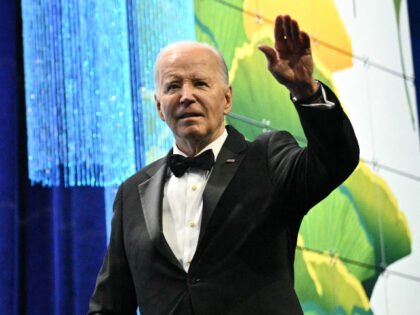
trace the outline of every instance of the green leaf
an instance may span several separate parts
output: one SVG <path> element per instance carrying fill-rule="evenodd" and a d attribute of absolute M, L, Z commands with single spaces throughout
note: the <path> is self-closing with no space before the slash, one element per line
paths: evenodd
<path fill-rule="evenodd" d="M 201 0 L 194 0 L 195 11 L 196 37 L 197 41 L 209 43 L 221 51 L 229 69 L 233 59 L 236 47 L 240 46 L 245 42 L 249 42 L 243 28 L 243 15 L 242 10 L 243 4 L 243 0 L 230 0 L 228 5 L 222 3 L 217 1 Z"/>
<path fill-rule="evenodd" d="M 399 209 L 398 202 L 385 180 L 379 176 L 375 174 L 361 161 L 353 174 L 348 178 L 344 184 L 357 206 L 357 210 L 372 240 L 375 253 L 375 265 L 380 267 L 383 260 L 388 265 L 403 257 L 408 255 L 411 251 L 411 235 L 406 217 L 403 212 Z M 366 288 L 369 293 L 374 288 L 372 283 Z"/>
<path fill-rule="evenodd" d="M 299 299 L 303 306 L 307 305 L 312 306 L 319 306 L 308 310 L 314 314 L 351 314 L 354 309 L 360 310 L 369 311 L 370 307 L 368 298 L 360 282 L 346 267 L 336 256 L 331 256 L 307 250 L 297 250 L 295 258 L 295 289 Z M 300 234 L 298 244 L 299 248 L 306 248 L 306 243 Z M 319 308 L 325 312 L 325 313 L 320 312 Z"/>
<path fill-rule="evenodd" d="M 374 265 L 375 261 L 375 253 L 372 240 L 362 218 L 359 215 L 356 204 L 346 194 L 342 192 L 343 188 L 335 190 L 325 199 L 314 207 L 305 217 L 303 221 L 299 232 L 305 240 L 305 247 L 311 249 L 323 252 L 329 252 L 358 263 Z M 349 263 L 345 265 L 349 271 L 361 281 L 370 278 L 376 274 L 374 269 L 364 267 L 358 264 Z"/>

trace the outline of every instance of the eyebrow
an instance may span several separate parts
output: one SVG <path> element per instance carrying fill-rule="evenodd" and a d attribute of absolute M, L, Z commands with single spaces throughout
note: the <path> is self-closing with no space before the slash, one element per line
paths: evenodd
<path fill-rule="evenodd" d="M 162 78 L 163 85 L 164 84 L 165 84 L 177 81 L 182 80 L 181 76 L 174 74 L 169 74 Z M 212 77 L 201 74 L 193 74 L 192 77 L 188 78 L 192 81 L 211 81 L 211 78 Z"/>

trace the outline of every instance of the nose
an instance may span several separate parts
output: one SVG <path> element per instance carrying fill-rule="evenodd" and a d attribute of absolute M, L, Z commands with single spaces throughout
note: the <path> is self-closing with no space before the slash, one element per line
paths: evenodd
<path fill-rule="evenodd" d="M 180 104 L 186 106 L 187 106 L 194 102 L 195 100 L 194 98 L 193 87 L 188 84 L 184 84 L 182 87 L 181 91 Z"/>

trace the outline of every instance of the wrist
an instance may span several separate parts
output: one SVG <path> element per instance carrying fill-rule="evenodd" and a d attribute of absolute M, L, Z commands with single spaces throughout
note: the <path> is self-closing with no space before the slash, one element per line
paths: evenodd
<path fill-rule="evenodd" d="M 320 86 L 319 82 L 312 78 L 311 82 L 309 83 L 303 84 L 298 87 L 290 88 L 289 88 L 292 98 L 298 101 L 299 101 L 312 98 L 319 90 Z"/>
<path fill-rule="evenodd" d="M 311 95 L 307 97 L 303 98 L 297 98 L 291 94 L 290 93 L 290 98 L 295 105 L 304 104 L 316 104 L 325 103 L 325 100 L 323 94 L 323 90 L 319 81 L 316 81 L 317 86 L 317 90 Z"/>

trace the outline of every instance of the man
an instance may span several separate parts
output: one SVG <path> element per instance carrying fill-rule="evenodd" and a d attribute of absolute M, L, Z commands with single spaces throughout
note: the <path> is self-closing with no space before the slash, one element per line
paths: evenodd
<path fill-rule="evenodd" d="M 293 264 L 298 231 L 302 218 L 310 208 L 325 197 L 349 175 L 358 163 L 358 145 L 351 126 L 333 93 L 312 78 L 313 65 L 308 34 L 299 30 L 297 23 L 288 16 L 278 16 L 275 25 L 275 49 L 262 44 L 258 47 L 267 57 L 269 70 L 278 81 L 290 90 L 308 140 L 307 148 L 300 148 L 288 132 L 273 132 L 262 134 L 254 142 L 247 142 L 240 133 L 230 126 L 224 127 L 224 115 L 229 113 L 232 103 L 232 89 L 228 82 L 226 66 L 219 52 L 205 45 L 193 43 L 179 43 L 168 46 L 158 56 L 155 73 L 156 89 L 155 99 L 159 114 L 173 132 L 175 144 L 168 156 L 149 165 L 120 185 L 115 201 L 110 244 L 90 304 L 89 314 L 134 314 L 138 304 L 142 315 L 193 314 L 201 315 L 212 314 L 303 314 L 294 290 Z"/>

